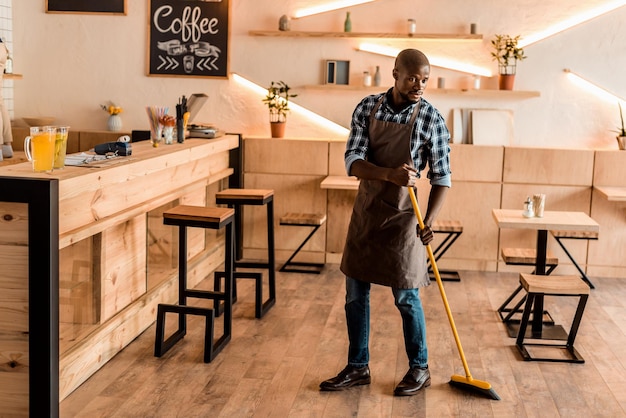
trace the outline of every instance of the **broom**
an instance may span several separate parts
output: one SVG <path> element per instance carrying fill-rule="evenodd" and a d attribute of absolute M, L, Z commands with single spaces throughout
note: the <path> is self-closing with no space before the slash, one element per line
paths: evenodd
<path fill-rule="evenodd" d="M 431 264 L 441 295 L 452 330 L 460 356 L 465 372 L 465 376 L 457 375 L 452 375 L 449 384 L 458 388 L 471 391 L 476 392 L 494 400 L 500 400 L 500 398 L 488 382 L 475 379 L 472 378 L 462 347 L 461 343 L 447 299 L 440 275 L 431 246 L 428 243 L 427 250 Z M 408 187 L 415 214 L 417 218 L 420 228 L 424 229 L 424 224 L 413 187 Z"/>

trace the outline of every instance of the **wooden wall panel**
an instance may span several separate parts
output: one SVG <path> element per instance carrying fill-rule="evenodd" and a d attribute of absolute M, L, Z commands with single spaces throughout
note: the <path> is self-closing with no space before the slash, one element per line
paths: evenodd
<path fill-rule="evenodd" d="M 354 202 L 357 192 L 350 190 L 338 190 L 328 189 L 327 216 L 327 224 L 328 232 L 326 240 L 326 244 L 327 260 L 330 262 L 339 263 L 341 258 L 344 247 Z"/>
<path fill-rule="evenodd" d="M 588 269 L 588 274 L 606 277 L 615 277 L 626 278 L 626 263 L 625 258 L 626 250 L 626 202 L 621 202 L 609 201 L 597 191 L 593 191 L 591 217 L 600 224 L 599 240 L 589 242 Z"/>
<path fill-rule="evenodd" d="M 95 324 L 99 322 L 100 283 L 94 279 L 93 250 L 93 240 L 89 238 L 59 250 L 59 258 L 60 298 L 59 302 L 60 308 L 59 319 L 60 323 L 77 324 Z"/>
<path fill-rule="evenodd" d="M 289 212 L 326 214 L 326 191 L 320 188 L 320 184 L 325 176 L 277 174 L 268 174 L 246 173 L 244 181 L 246 188 L 274 189 L 274 222 L 276 259 L 280 261 L 286 260 L 302 241 L 306 235 L 302 236 L 308 228 L 299 228 L 291 226 L 279 226 L 279 218 Z M 261 258 L 267 258 L 267 237 L 266 206 L 244 206 L 244 257 Z M 323 261 L 327 225 L 323 225 L 316 233 L 302 250 L 299 261 L 310 261 L 313 256 L 315 262 Z"/>
<path fill-rule="evenodd" d="M 565 185 L 592 186 L 594 160 L 594 150 L 588 150 L 548 149 L 532 148 L 505 147 L 505 152 L 503 178 L 504 183 L 537 184 Z"/>
<path fill-rule="evenodd" d="M 459 220 L 463 225 L 463 233 L 438 262 L 438 266 L 442 269 L 461 269 L 494 271 L 496 266 L 498 246 L 498 228 L 493 219 L 490 211 L 494 208 L 498 208 L 500 204 L 501 185 L 498 181 L 493 183 L 466 181 L 453 181 L 453 185 L 449 190 L 443 207 L 437 219 Z M 430 190 L 429 180 L 420 178 L 418 185 L 418 198 L 422 215 L 426 217 L 427 203 Z M 432 246 L 434 250 L 443 239 L 443 234 L 437 234 Z"/>
<path fill-rule="evenodd" d="M 344 157 L 346 146 L 346 142 L 330 142 L 329 145 L 328 170 L 328 175 L 335 176 L 343 176 L 347 175 L 345 167 Z"/>
<path fill-rule="evenodd" d="M 622 151 L 596 151 L 595 154 L 594 179 L 593 184 L 599 186 L 613 186 L 626 187 L 626 152 Z"/>
<path fill-rule="evenodd" d="M 94 250 L 94 262 L 96 266 L 96 278 L 100 280 L 101 294 L 101 321 L 103 322 L 107 320 L 144 294 L 147 288 L 146 279 L 146 219 L 145 215 L 141 215 L 101 233 L 99 238 L 95 237 Z"/>
<path fill-rule="evenodd" d="M 324 141 L 293 140 L 286 140 L 267 138 L 244 138 L 244 173 L 292 174 L 300 174 L 326 176 L 328 172 L 328 142 Z"/>
<path fill-rule="evenodd" d="M 0 336 L 0 411 L 0 415 L 15 416 L 27 416 L 29 411 L 29 373 L 30 369 L 29 350 L 29 309 L 28 286 L 29 281 L 28 270 L 28 204 L 0 202 L 0 267 Z"/>
<path fill-rule="evenodd" d="M 482 146 L 463 144 L 450 144 L 451 152 L 450 158 L 451 162 L 452 178 L 454 182 L 461 181 L 492 182 L 501 182 L 502 178 L 502 171 L 504 155 L 504 147 L 500 146 Z"/>

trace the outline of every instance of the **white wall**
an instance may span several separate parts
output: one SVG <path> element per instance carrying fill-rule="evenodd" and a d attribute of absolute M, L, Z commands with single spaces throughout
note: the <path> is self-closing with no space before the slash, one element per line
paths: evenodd
<path fill-rule="evenodd" d="M 11 0 L 0 0 L 0 36 L 10 52 L 13 51 L 12 11 Z M 1 87 L 2 89 L 2 97 L 11 117 L 13 117 L 14 106 L 13 93 L 14 80 L 10 79 L 3 79 Z"/>
<path fill-rule="evenodd" d="M 266 110 L 260 98 L 231 80 L 151 77 L 146 76 L 148 0 L 128 0 L 128 15 L 122 16 L 60 14 L 46 14 L 44 0 L 13 1 L 15 71 L 25 77 L 15 82 L 15 124 L 21 116 L 48 115 L 77 129 L 105 129 L 107 115 L 98 105 L 110 99 L 123 107 L 124 129 L 148 129 L 145 105 L 169 105 L 172 109 L 179 96 L 202 91 L 211 97 L 196 120 L 214 123 L 228 131 L 256 135 L 269 135 Z M 474 99 L 437 95 L 426 96 L 448 117 L 454 107 L 505 108 L 515 111 L 515 141 L 522 146 L 609 149 L 616 149 L 613 130 L 617 127 L 619 116 L 616 103 L 605 102 L 575 88 L 565 77 L 563 68 L 570 68 L 626 98 L 626 22 L 626 6 L 526 48 L 527 59 L 519 65 L 515 89 L 539 91 L 542 97 L 527 100 Z M 356 39 L 310 39 L 249 37 L 248 29 L 276 30 L 280 16 L 315 1 L 257 0 L 231 0 L 230 70 L 264 86 L 273 80 L 284 80 L 300 95 L 294 101 L 347 127 L 353 108 L 363 95 L 362 91 L 335 93 L 306 90 L 301 86 L 321 83 L 325 59 L 351 60 L 351 77 L 357 85 L 362 72 L 380 64 L 383 73 L 383 86 L 390 86 L 393 59 L 355 51 Z M 484 37 L 483 43 L 386 42 L 399 47 L 416 47 L 431 55 L 446 55 L 497 70 L 490 56 L 489 41 L 495 33 L 530 34 L 556 22 L 606 2 L 589 0 L 527 0 L 512 2 L 477 0 L 471 2 L 424 0 L 378 0 L 377 2 L 351 8 L 353 32 L 405 32 L 407 17 L 416 18 L 420 33 L 468 33 L 470 22 L 477 22 Z M 292 30 L 342 31 L 346 9 L 291 21 Z M 287 136 L 298 137 L 328 136 L 329 132 L 292 113 L 287 129 Z M 433 66 L 430 89 L 436 88 L 436 77 L 446 77 L 446 87 L 465 87 L 471 84 L 470 76 Z M 483 87 L 495 88 L 495 78 L 483 80 Z"/>

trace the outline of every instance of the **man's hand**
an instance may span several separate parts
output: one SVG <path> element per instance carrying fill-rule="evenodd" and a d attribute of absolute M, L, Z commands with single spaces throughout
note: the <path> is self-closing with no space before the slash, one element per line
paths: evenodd
<path fill-rule="evenodd" d="M 424 245 L 428 245 L 434 238 L 434 234 L 431 227 L 427 225 L 425 225 L 424 229 L 420 229 L 419 224 L 417 227 L 417 234 L 420 238 L 423 244 Z"/>
<path fill-rule="evenodd" d="M 417 170 L 414 168 L 404 163 L 402 166 L 392 169 L 390 169 L 387 180 L 399 186 L 404 186 L 411 187 L 416 184 L 417 174 Z"/>

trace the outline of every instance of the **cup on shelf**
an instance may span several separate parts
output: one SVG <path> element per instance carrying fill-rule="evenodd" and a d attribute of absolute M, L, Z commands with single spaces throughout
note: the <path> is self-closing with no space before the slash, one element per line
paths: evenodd
<path fill-rule="evenodd" d="M 30 135 L 25 138 L 24 147 L 27 159 L 32 162 L 33 172 L 52 172 L 54 167 L 55 151 L 56 127 L 50 126 L 35 126 L 30 128 Z"/>

